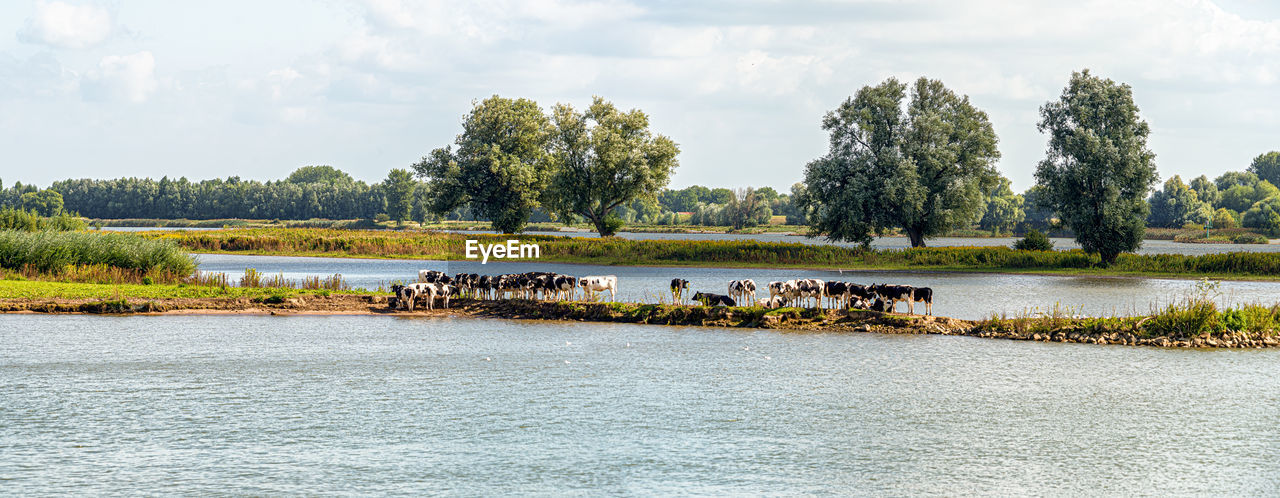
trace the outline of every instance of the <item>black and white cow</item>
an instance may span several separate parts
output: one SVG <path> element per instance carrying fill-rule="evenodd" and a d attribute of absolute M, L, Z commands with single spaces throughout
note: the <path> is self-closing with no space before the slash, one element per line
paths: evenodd
<path fill-rule="evenodd" d="M 422 283 L 413 283 L 405 285 L 393 285 L 391 289 L 397 296 L 398 306 L 405 308 L 409 311 L 413 311 L 414 306 L 417 300 L 421 298 L 425 298 L 428 304 L 428 309 L 433 309 L 433 303 L 436 291 L 432 284 Z"/>
<path fill-rule="evenodd" d="M 869 309 L 874 311 L 885 312 L 892 312 L 893 310 L 892 304 L 881 299 L 877 297 L 872 301 L 868 305 Z"/>
<path fill-rule="evenodd" d="M 822 299 L 824 295 L 825 284 L 822 280 L 816 279 L 800 279 L 796 281 L 797 295 L 801 301 L 803 307 L 803 300 L 807 298 L 814 299 L 816 309 L 822 309 Z"/>
<path fill-rule="evenodd" d="M 556 299 L 565 300 L 573 300 L 575 291 L 578 286 L 578 278 L 570 275 L 558 275 L 553 279 L 553 284 L 555 291 Z"/>
<path fill-rule="evenodd" d="M 769 283 L 768 289 L 771 297 L 781 297 L 784 304 L 789 304 L 798 297 L 798 288 L 795 279 L 788 281 L 773 281 Z"/>
<path fill-rule="evenodd" d="M 875 297 L 875 295 L 868 286 L 853 284 L 848 285 L 849 306 L 854 307 L 867 308 Z"/>
<path fill-rule="evenodd" d="M 418 277 L 418 283 L 435 283 L 448 276 L 444 272 L 431 270 L 419 270 Z"/>
<path fill-rule="evenodd" d="M 683 293 L 689 289 L 689 281 L 682 279 L 676 278 L 671 280 L 670 287 L 674 303 L 683 304 Z"/>
<path fill-rule="evenodd" d="M 841 281 L 827 281 L 824 285 L 824 291 L 825 299 L 828 299 L 831 305 L 838 308 L 845 308 L 849 307 L 849 284 Z"/>
<path fill-rule="evenodd" d="M 700 303 L 705 306 L 736 306 L 736 303 L 734 299 L 728 296 L 721 295 L 710 293 L 697 292 L 693 297 L 693 301 Z"/>
<path fill-rule="evenodd" d="M 933 302 L 933 293 L 931 288 L 927 287 L 916 287 L 914 290 L 912 300 L 914 302 L 923 302 L 925 305 L 927 315 L 932 315 L 931 309 Z"/>
<path fill-rule="evenodd" d="M 412 285 L 418 285 L 427 290 L 420 291 L 420 297 L 425 298 L 428 304 L 428 309 L 434 309 L 434 303 L 437 298 L 442 299 L 444 309 L 449 307 L 450 297 L 454 294 L 456 289 L 453 285 L 441 282 L 434 283 L 429 283 L 409 284 Z"/>
<path fill-rule="evenodd" d="M 909 314 L 914 314 L 913 310 L 914 294 L 915 288 L 910 286 L 900 285 L 877 284 L 871 287 L 872 291 L 882 299 L 888 302 L 890 311 L 895 311 L 897 301 L 906 301 L 909 309 Z"/>
<path fill-rule="evenodd" d="M 749 303 L 753 301 L 756 293 L 756 285 L 754 281 L 750 279 L 744 279 L 742 280 L 733 280 L 728 283 L 728 296 L 738 301 Z"/>
<path fill-rule="evenodd" d="M 579 279 L 579 285 L 583 290 L 587 298 L 594 299 L 594 293 L 608 291 L 610 294 L 610 301 L 616 300 L 617 284 L 617 277 L 613 275 L 607 275 L 603 276 L 584 276 Z"/>

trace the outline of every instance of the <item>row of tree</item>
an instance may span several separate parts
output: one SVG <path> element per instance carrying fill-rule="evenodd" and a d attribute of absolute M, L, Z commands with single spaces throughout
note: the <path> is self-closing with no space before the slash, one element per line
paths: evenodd
<path fill-rule="evenodd" d="M 1230 171 L 1212 180 L 1203 174 L 1186 184 L 1177 174 L 1164 183 L 1163 188 L 1153 193 L 1149 200 L 1151 211 L 1147 221 L 1149 226 L 1166 227 L 1177 227 L 1194 224 L 1223 228 L 1242 226 L 1280 235 L 1280 215 L 1274 207 L 1280 203 L 1280 188 L 1275 187 L 1280 181 L 1280 152 L 1270 152 L 1256 157 L 1244 172 Z"/>
<path fill-rule="evenodd" d="M 829 152 L 805 166 L 804 187 L 795 200 L 803 210 L 812 233 L 868 245 L 874 236 L 896 228 L 906 232 L 913 246 L 924 246 L 925 240 L 976 221 L 994 228 L 1004 228 L 1021 213 L 1025 218 L 1026 200 L 1015 197 L 993 166 L 1000 156 L 997 137 L 986 114 L 936 80 L 921 78 L 910 88 L 892 78 L 879 85 L 864 87 L 824 118 L 822 127 L 830 133 Z M 1049 140 L 1046 156 L 1037 166 L 1036 204 L 1052 210 L 1087 252 L 1099 253 L 1105 263 L 1140 246 L 1150 208 L 1146 200 L 1157 177 L 1153 154 L 1145 145 L 1151 129 L 1140 117 L 1129 86 L 1091 75 L 1088 70 L 1073 74 L 1060 98 L 1041 106 L 1038 128 Z"/>
<path fill-rule="evenodd" d="M 612 235 L 625 221 L 614 211 L 639 199 L 655 200 L 677 166 L 678 145 L 668 137 L 650 132 L 648 115 L 639 110 L 623 111 L 598 96 L 587 109 L 581 112 L 566 104 L 555 104 L 548 115 L 534 100 L 503 98 L 496 95 L 475 104 L 463 121 L 463 129 L 452 145 L 436 149 L 412 167 L 427 182 L 431 197 L 431 210 L 441 215 L 465 205 L 489 220 L 496 229 L 508 234 L 522 229 L 536 208 L 564 219 L 579 218 L 591 223 L 602 236 Z"/>
<path fill-rule="evenodd" d="M 995 171 L 998 139 L 985 113 L 938 81 L 920 77 L 911 88 L 892 78 L 877 86 L 866 86 L 824 117 L 823 128 L 830 133 L 828 153 L 806 165 L 804 183 L 793 190 L 793 199 L 814 235 L 869 244 L 873 237 L 897 229 L 907 233 L 914 247 L 923 246 L 927 239 L 976 222 L 983 229 L 1006 232 L 1017 226 L 1046 229 L 1054 221 L 1074 232 L 1083 248 L 1112 263 L 1120 253 L 1138 249 L 1147 226 L 1180 227 L 1190 224 L 1230 227 L 1242 225 L 1280 235 L 1280 151 L 1259 155 L 1245 172 L 1228 172 L 1212 181 L 1204 175 L 1187 184 L 1175 175 L 1153 194 L 1152 187 L 1158 180 L 1154 154 L 1147 146 L 1150 127 L 1140 116 L 1130 86 L 1092 75 L 1086 70 L 1074 73 L 1059 98 L 1041 106 L 1038 130 L 1049 137 L 1046 155 L 1036 168 L 1037 184 L 1022 195 L 1013 194 L 1008 181 Z"/>

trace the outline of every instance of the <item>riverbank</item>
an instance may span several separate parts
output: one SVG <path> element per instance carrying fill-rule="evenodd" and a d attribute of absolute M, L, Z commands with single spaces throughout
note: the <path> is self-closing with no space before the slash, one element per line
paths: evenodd
<path fill-rule="evenodd" d="M 249 229 L 206 232 L 141 232 L 144 237 L 171 241 L 194 253 L 399 259 L 422 259 L 461 262 L 465 260 L 465 243 L 469 238 L 483 244 L 500 244 L 512 239 L 541 247 L 536 261 L 596 265 L 851 270 L 892 270 L 1064 275 L 1077 276 L 1127 276 L 1161 278 L 1280 280 L 1280 253 L 1258 252 L 1238 252 L 1195 255 L 1165 254 L 1123 254 L 1113 265 L 1102 267 L 1097 256 L 1078 251 L 1017 251 L 1007 247 L 946 247 L 866 250 L 844 246 L 746 240 L 641 240 L 524 235 L 460 234 L 456 233 L 364 231 L 316 229 Z"/>
<path fill-rule="evenodd" d="M 0 298 L 0 313 L 95 314 L 258 314 L 281 315 L 372 315 L 406 317 L 434 317 L 457 316 L 484 318 L 602 322 L 713 327 L 744 329 L 748 328 L 857 333 L 951 335 L 1026 341 L 1193 348 L 1259 348 L 1280 346 L 1275 329 L 1256 323 L 1250 330 L 1208 330 L 1196 334 L 1176 309 L 1161 315 L 1142 317 L 1086 318 L 1056 316 L 988 319 L 972 321 L 941 317 L 854 310 L 820 310 L 792 308 L 769 310 L 757 307 L 714 307 L 624 303 L 559 302 L 520 300 L 483 301 L 467 299 L 455 300 L 451 308 L 428 310 L 420 307 L 411 312 L 392 308 L 388 294 L 295 293 L 286 297 L 275 298 L 259 296 L 155 298 L 122 297 L 112 298 Z M 1246 325 L 1251 318 L 1247 315 L 1236 318 Z M 1222 314 L 1233 317 L 1234 310 Z"/>

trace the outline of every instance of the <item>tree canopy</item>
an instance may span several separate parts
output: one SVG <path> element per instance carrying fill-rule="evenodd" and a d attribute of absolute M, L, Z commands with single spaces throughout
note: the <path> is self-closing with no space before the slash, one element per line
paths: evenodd
<path fill-rule="evenodd" d="M 553 170 L 543 203 L 548 209 L 564 217 L 579 216 L 593 224 L 601 236 L 612 236 L 618 227 L 608 220 L 614 209 L 641 198 L 655 201 L 677 166 L 678 146 L 668 137 L 653 134 L 649 129 L 649 117 L 637 109 L 624 112 L 600 97 L 595 97 L 586 112 L 579 112 L 569 105 L 559 104 L 553 108 L 554 135 L 551 143 Z"/>
<path fill-rule="evenodd" d="M 550 121 L 534 101 L 526 99 L 509 99 L 495 95 L 476 104 L 463 121 L 463 131 L 455 139 L 456 153 L 451 146 L 436 149 L 413 166 L 418 175 L 426 179 L 433 196 L 433 211 L 442 215 L 466 204 L 492 222 L 493 228 L 504 233 L 514 233 L 522 230 L 543 195 L 551 176 L 551 156 L 548 149 L 553 130 Z"/>
<path fill-rule="evenodd" d="M 1141 245 L 1149 208 L 1145 197 L 1157 180 L 1155 154 L 1146 147 L 1150 128 L 1140 117 L 1130 86 L 1091 75 L 1087 69 L 1073 74 L 1060 98 L 1041 107 L 1038 129 L 1049 136 L 1046 158 L 1040 162 L 1035 175 L 1064 224 L 1075 232 L 1076 239 L 1087 252 L 1099 254 L 1105 264 L 1113 263 L 1120 253 L 1135 250 Z"/>
<path fill-rule="evenodd" d="M 1164 184 L 1163 190 L 1158 190 L 1152 194 L 1149 202 L 1151 207 L 1147 222 L 1149 226 L 1177 228 L 1189 223 L 1200 224 L 1208 223 L 1213 219 L 1214 211 L 1211 204 L 1200 200 L 1196 191 L 1192 189 L 1182 181 L 1179 175 L 1175 175 Z"/>
<path fill-rule="evenodd" d="M 410 219 L 411 212 L 415 195 L 416 183 L 411 172 L 403 169 L 392 169 L 384 182 L 386 194 L 387 208 L 387 213 L 390 219 L 400 222 Z"/>
<path fill-rule="evenodd" d="M 793 199 L 803 210 L 812 234 L 825 234 L 828 238 L 869 244 L 873 236 L 900 226 L 916 248 L 925 245 L 925 239 L 973 222 L 984 207 L 983 192 L 994 187 L 999 176 L 993 166 L 1000 156 L 997 146 L 998 139 L 985 113 L 972 105 L 967 98 L 948 90 L 940 81 L 920 77 L 912 88 L 910 102 L 902 109 L 908 86 L 892 78 L 876 86 L 866 86 L 824 117 L 822 128 L 830 133 L 828 154 L 806 165 L 803 194 Z"/>
<path fill-rule="evenodd" d="M 344 185 L 353 183 L 354 179 L 346 173 L 331 166 L 325 165 L 316 165 L 314 166 L 305 166 L 297 169 L 288 176 L 285 181 L 290 183 L 301 184 L 311 183 L 342 184 Z"/>
<path fill-rule="evenodd" d="M 996 186 L 988 192 L 984 193 L 985 208 L 978 224 L 981 229 L 999 233 L 1011 232 L 1017 224 L 1023 221 L 1026 214 L 1024 208 L 1024 197 L 1013 193 L 1010 181 L 1006 178 L 1000 177 Z"/>
<path fill-rule="evenodd" d="M 1254 158 L 1247 170 L 1250 173 L 1257 175 L 1260 179 L 1268 181 L 1273 185 L 1280 185 L 1280 151 L 1272 151 L 1260 155 Z"/>

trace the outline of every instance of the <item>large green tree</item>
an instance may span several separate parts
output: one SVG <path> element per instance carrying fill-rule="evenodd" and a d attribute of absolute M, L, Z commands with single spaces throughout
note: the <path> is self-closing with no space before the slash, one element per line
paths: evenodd
<path fill-rule="evenodd" d="M 1147 222 L 1149 226 L 1160 227 L 1181 227 L 1188 223 L 1204 224 L 1212 220 L 1214 212 L 1210 204 L 1199 199 L 1197 192 L 1182 181 L 1179 175 L 1175 175 L 1164 183 L 1163 189 L 1155 191 L 1149 200 L 1150 212 Z"/>
<path fill-rule="evenodd" d="M 601 236 L 612 236 L 619 225 L 610 217 L 614 209 L 641 198 L 655 200 L 677 166 L 678 146 L 670 138 L 650 132 L 648 115 L 639 110 L 622 111 L 600 97 L 594 97 L 592 105 L 583 113 L 564 103 L 553 108 L 554 136 L 552 143 L 554 170 L 543 204 L 550 210 L 562 216 L 580 216 L 594 225 Z"/>
<path fill-rule="evenodd" d="M 1035 175 L 1064 224 L 1075 232 L 1076 239 L 1087 252 L 1099 254 L 1104 264 L 1113 263 L 1120 253 L 1136 250 L 1142 242 L 1148 210 L 1147 194 L 1158 179 L 1155 164 L 1155 154 L 1146 147 L 1150 128 L 1140 116 L 1129 85 L 1091 75 L 1087 69 L 1073 74 L 1060 98 L 1041 107 L 1038 129 L 1049 136 L 1047 155 L 1039 164 Z"/>
<path fill-rule="evenodd" d="M 456 152 L 449 146 L 436 149 L 412 167 L 418 175 L 426 179 L 433 196 L 432 211 L 442 215 L 466 204 L 490 221 L 495 229 L 505 233 L 514 233 L 523 229 L 544 194 L 551 175 L 551 163 L 548 145 L 553 129 L 550 121 L 534 101 L 526 99 L 507 99 L 495 95 L 475 105 L 463 122 L 463 130 L 455 140 Z"/>
<path fill-rule="evenodd" d="M 387 213 L 391 219 L 400 222 L 410 219 L 415 193 L 416 184 L 412 173 L 404 169 L 392 169 L 384 182 L 386 195 Z"/>
<path fill-rule="evenodd" d="M 1256 174 L 1260 179 L 1268 181 L 1273 185 L 1280 185 L 1280 151 L 1273 151 L 1259 155 L 1254 158 L 1247 170 L 1250 173 Z"/>
<path fill-rule="evenodd" d="M 1000 156 L 997 147 L 998 139 L 985 113 L 972 105 L 966 96 L 960 96 L 945 87 L 940 81 L 921 78 L 912 87 L 910 102 L 902 109 L 908 86 L 892 78 L 879 85 L 864 87 L 823 119 L 823 129 L 830 133 L 828 154 L 806 165 L 803 194 L 793 199 L 802 209 L 812 232 L 835 240 L 854 241 L 868 246 L 873 236 L 899 226 L 909 237 L 914 248 L 924 246 L 925 239 L 973 222 L 984 207 L 982 192 L 994 187 L 999 176 L 993 165 Z"/>

